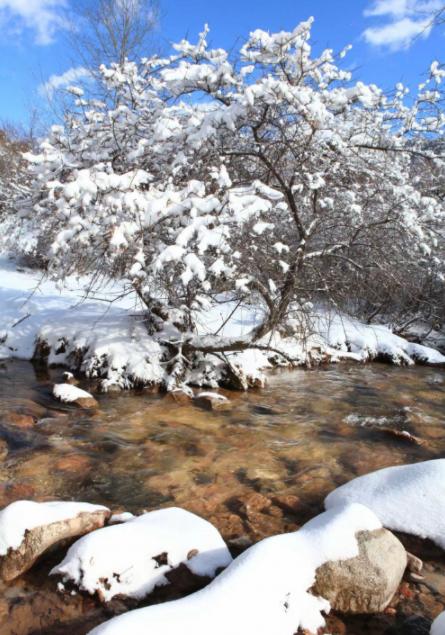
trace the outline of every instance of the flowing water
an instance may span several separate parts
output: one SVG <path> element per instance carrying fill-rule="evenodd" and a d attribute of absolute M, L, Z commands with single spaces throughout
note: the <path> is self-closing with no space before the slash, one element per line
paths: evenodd
<path fill-rule="evenodd" d="M 39 371 L 28 362 L 4 362 L 0 368 L 0 441 L 3 458 L 0 469 L 0 507 L 18 498 L 86 500 L 133 512 L 175 504 L 212 518 L 228 537 L 244 533 L 254 539 L 299 524 L 321 508 L 323 497 L 336 486 L 356 476 L 386 466 L 440 457 L 445 452 L 445 371 L 426 367 L 396 368 L 380 364 L 331 366 L 323 369 L 282 372 L 272 376 L 266 389 L 245 394 L 228 392 L 230 407 L 220 411 L 207 411 L 190 404 L 179 404 L 153 393 L 120 393 L 99 396 L 100 409 L 95 413 L 60 406 L 51 397 L 51 384 L 61 378 L 61 370 Z M 251 517 L 240 512 L 255 493 L 250 506 Z M 19 418 L 17 414 L 33 415 L 35 422 Z M 404 431 L 412 436 L 397 434 Z"/>
<path fill-rule="evenodd" d="M 182 404 L 150 392 L 99 395 L 100 408 L 95 412 L 60 406 L 51 396 L 52 384 L 61 380 L 61 369 L 40 370 L 25 362 L 0 362 L 0 508 L 17 499 L 75 499 L 104 504 L 116 511 L 128 510 L 134 512 L 175 504 L 196 512 L 217 525 L 235 554 L 262 537 L 295 529 L 322 509 L 323 497 L 336 486 L 356 476 L 386 466 L 442 457 L 445 451 L 445 370 L 426 368 L 396 368 L 380 364 L 332 366 L 311 371 L 301 370 L 273 374 L 266 389 L 245 394 L 226 393 L 231 402 L 225 410 L 206 411 L 190 403 Z M 0 635 L 85 635 L 94 626 L 125 607 L 105 608 L 89 597 L 60 593 L 48 572 L 64 555 L 63 545 L 10 584 L 0 582 Z M 417 614 L 432 618 L 442 610 L 445 587 L 445 564 L 441 551 L 435 559 L 427 554 L 426 571 L 428 586 L 403 586 L 396 614 L 343 618 L 347 622 L 330 623 L 328 632 L 381 635 L 406 615 Z M 421 548 L 413 547 L 414 552 L 423 558 Z M 81 387 L 93 389 L 87 382 Z"/>

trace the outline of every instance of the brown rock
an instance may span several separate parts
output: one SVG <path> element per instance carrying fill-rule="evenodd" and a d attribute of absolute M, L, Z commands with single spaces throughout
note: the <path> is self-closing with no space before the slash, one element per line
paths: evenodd
<path fill-rule="evenodd" d="M 80 472 L 86 470 L 90 468 L 90 460 L 87 456 L 79 454 L 72 454 L 63 457 L 58 460 L 55 465 L 55 469 L 68 472 Z"/>
<path fill-rule="evenodd" d="M 193 399 L 193 403 L 197 406 L 203 409 L 211 411 L 216 410 L 223 410 L 227 409 L 231 407 L 231 403 L 228 399 L 223 396 L 216 393 L 203 393 L 198 395 Z"/>
<path fill-rule="evenodd" d="M 271 504 L 271 500 L 265 496 L 260 493 L 255 492 L 242 499 L 241 499 L 245 508 L 246 514 L 248 515 L 253 512 L 262 512 L 270 508 Z"/>
<path fill-rule="evenodd" d="M 25 414 L 14 412 L 9 412 L 4 418 L 7 423 L 23 429 L 28 429 L 34 427 L 35 423 L 35 418 L 29 414 Z"/>
<path fill-rule="evenodd" d="M 423 568 L 423 561 L 418 557 L 411 553 L 407 551 L 407 566 L 410 572 L 418 574 L 420 574 Z"/>
<path fill-rule="evenodd" d="M 240 517 L 233 513 L 228 512 L 226 513 L 219 513 L 211 516 L 208 520 L 218 529 L 225 540 L 228 541 L 232 539 L 237 538 L 245 533 L 244 525 Z"/>
<path fill-rule="evenodd" d="M 0 635 L 30 635 L 55 633 L 53 627 L 60 627 L 60 633 L 81 635 L 85 634 L 100 622 L 105 621 L 106 616 L 102 610 L 95 607 L 91 599 L 79 595 L 71 596 L 46 589 L 42 591 L 38 591 L 3 600 L 0 612 Z M 85 620 L 87 627 L 82 630 L 76 620 Z M 71 629 L 71 623 L 76 626 Z"/>
<path fill-rule="evenodd" d="M 295 515 L 300 511 L 301 507 L 301 501 L 299 497 L 291 494 L 285 494 L 283 495 L 279 495 L 272 498 L 273 503 L 280 508 L 286 513 L 289 513 Z"/>
<path fill-rule="evenodd" d="M 253 511 L 248 514 L 248 520 L 247 524 L 255 540 L 259 540 L 268 537 L 282 533 L 282 523 L 281 519 L 275 517 L 264 513 L 256 512 Z"/>
<path fill-rule="evenodd" d="M 98 407 L 100 405 L 94 397 L 85 397 L 83 398 L 79 398 L 74 401 L 75 402 L 69 402 L 72 404 L 84 409 L 93 409 Z"/>
<path fill-rule="evenodd" d="M 1 461 L 5 460 L 8 454 L 8 444 L 2 439 L 0 439 L 0 461 Z"/>
<path fill-rule="evenodd" d="M 359 549 L 359 555 L 354 558 L 326 563 L 317 570 L 315 586 L 311 589 L 314 594 L 323 597 L 329 601 L 333 609 L 342 613 L 380 613 L 388 606 L 398 588 L 407 564 L 407 557 L 404 547 L 392 533 L 385 529 L 380 529 L 372 532 L 364 531 L 357 534 Z"/>
<path fill-rule="evenodd" d="M 32 567 L 37 558 L 55 544 L 65 539 L 81 536 L 104 526 L 110 515 L 109 510 L 99 510 L 92 512 L 82 512 L 73 518 L 48 524 L 27 531 L 21 545 L 15 550 L 10 549 L 5 556 L 0 557 L 0 578 L 7 582 L 13 580 Z"/>

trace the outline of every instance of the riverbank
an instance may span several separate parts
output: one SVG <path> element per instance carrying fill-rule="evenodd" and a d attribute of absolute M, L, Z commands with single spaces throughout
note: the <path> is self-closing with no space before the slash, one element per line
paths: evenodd
<path fill-rule="evenodd" d="M 148 334 L 145 315 L 131 290 L 118 285 L 107 285 L 99 297 L 88 294 L 89 281 L 85 279 L 68 279 L 64 288 L 59 288 L 39 271 L 16 268 L 14 261 L 2 257 L 0 261 L 0 357 L 27 360 L 36 358 L 50 365 L 61 365 L 91 378 L 98 379 L 102 391 L 153 385 L 165 385 L 167 377 L 164 361 L 166 333 Z M 315 364 L 345 360 L 361 362 L 382 358 L 396 364 L 412 364 L 416 362 L 440 366 L 445 364 L 445 356 L 433 348 L 410 342 L 393 334 L 383 325 L 366 325 L 344 315 L 331 313 L 321 309 L 313 311 L 309 332 L 300 337 L 267 336 L 258 343 L 261 347 L 227 354 L 225 360 L 214 356 L 201 356 L 185 375 L 184 384 L 212 387 L 222 386 L 246 388 L 265 384 L 265 371 L 277 366 L 310 366 Z M 260 309 L 250 306 L 235 306 L 230 302 L 221 302 L 201 311 L 197 317 L 199 328 L 198 338 L 217 333 L 232 338 L 242 338 L 261 321 Z M 227 375 L 227 366 L 233 371 Z"/>

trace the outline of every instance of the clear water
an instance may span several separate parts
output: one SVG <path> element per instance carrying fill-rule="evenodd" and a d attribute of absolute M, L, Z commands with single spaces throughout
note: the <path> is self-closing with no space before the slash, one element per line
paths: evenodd
<path fill-rule="evenodd" d="M 257 492 L 269 497 L 296 495 L 301 502 L 301 520 L 321 507 L 323 497 L 336 486 L 358 475 L 386 466 L 442 457 L 445 451 L 445 371 L 431 368 L 396 368 L 381 364 L 332 366 L 324 369 L 283 372 L 271 376 L 267 389 L 248 393 L 226 393 L 232 401 L 228 410 L 208 412 L 193 405 L 180 405 L 151 392 L 99 395 L 100 407 L 95 414 L 71 408 L 62 408 L 51 397 L 51 384 L 61 378 L 61 370 L 39 371 L 29 363 L 13 361 L 0 364 L 0 445 L 3 438 L 3 459 L 0 466 L 0 507 L 19 498 L 85 500 L 135 512 L 173 504 L 186 507 L 206 516 L 231 511 L 235 499 Z M 19 426 L 11 420 L 11 413 L 33 414 L 35 424 Z M 421 444 L 393 435 L 391 430 L 408 432 L 417 437 Z"/>

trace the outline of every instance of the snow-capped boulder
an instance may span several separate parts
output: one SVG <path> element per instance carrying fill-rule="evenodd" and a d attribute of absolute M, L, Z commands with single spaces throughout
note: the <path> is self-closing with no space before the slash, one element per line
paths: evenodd
<path fill-rule="evenodd" d="M 63 377 L 64 383 L 76 386 L 80 382 L 75 378 L 74 374 L 68 371 L 63 372 Z"/>
<path fill-rule="evenodd" d="M 391 529 L 430 539 L 445 549 L 445 459 L 437 459 L 414 464 L 390 467 L 356 478 L 333 491 L 325 498 L 325 505 L 327 509 L 355 502 L 365 505 L 374 512 L 384 526 Z"/>
<path fill-rule="evenodd" d="M 152 592 L 155 587 L 169 584 L 168 573 L 183 564 L 192 574 L 203 577 L 214 577 L 218 569 L 227 567 L 232 561 L 230 553 L 217 529 L 208 522 L 192 513 L 178 508 L 170 508 L 150 512 L 102 529 L 79 540 L 70 548 L 64 560 L 50 572 L 62 576 L 63 581 L 74 583 L 78 588 L 91 594 L 97 594 L 105 602 L 118 595 L 140 599 Z"/>
<path fill-rule="evenodd" d="M 194 399 L 193 398 L 193 403 L 202 408 L 208 410 L 216 410 L 225 409 L 230 406 L 230 400 L 222 394 L 214 392 L 207 391 L 198 393 Z"/>
<path fill-rule="evenodd" d="M 316 570 L 327 561 L 353 558 L 359 554 L 358 544 L 355 536 L 357 532 L 367 530 L 371 531 L 380 528 L 381 524 L 372 512 L 361 505 L 350 505 L 323 513 L 310 521 L 297 532 L 275 536 L 261 541 L 245 551 L 227 569 L 205 588 L 182 599 L 127 612 L 93 629 L 89 635 L 146 635 L 152 633 L 158 635 L 175 635 L 182 633 L 197 635 L 293 635 L 300 628 L 315 632 L 325 623 L 321 611 L 329 611 L 329 602 L 308 592 L 315 580 Z"/>
<path fill-rule="evenodd" d="M 53 396 L 63 403 L 74 405 L 83 408 L 96 408 L 98 404 L 97 400 L 89 393 L 69 383 L 65 383 L 61 384 L 55 384 L 53 388 Z"/>
<path fill-rule="evenodd" d="M 400 583 L 407 564 L 407 555 L 402 543 L 390 532 L 383 528 L 370 532 L 366 531 L 356 534 L 359 548 L 359 555 L 351 559 L 334 561 L 325 563 L 317 571 L 315 584 L 311 592 L 328 600 L 332 609 L 344 613 L 376 613 L 381 612 L 387 607 L 394 595 Z"/>
<path fill-rule="evenodd" d="M 435 619 L 431 627 L 431 632 L 430 630 L 431 635 L 445 635 L 445 611 L 444 611 Z"/>
<path fill-rule="evenodd" d="M 40 555 L 44 553 L 47 549 L 61 540 L 83 535 L 103 526 L 110 515 L 109 510 L 104 507 L 87 503 L 69 502 L 50 502 L 16 501 L 0 511 L 0 577 L 5 581 L 13 580 L 31 567 Z"/>

